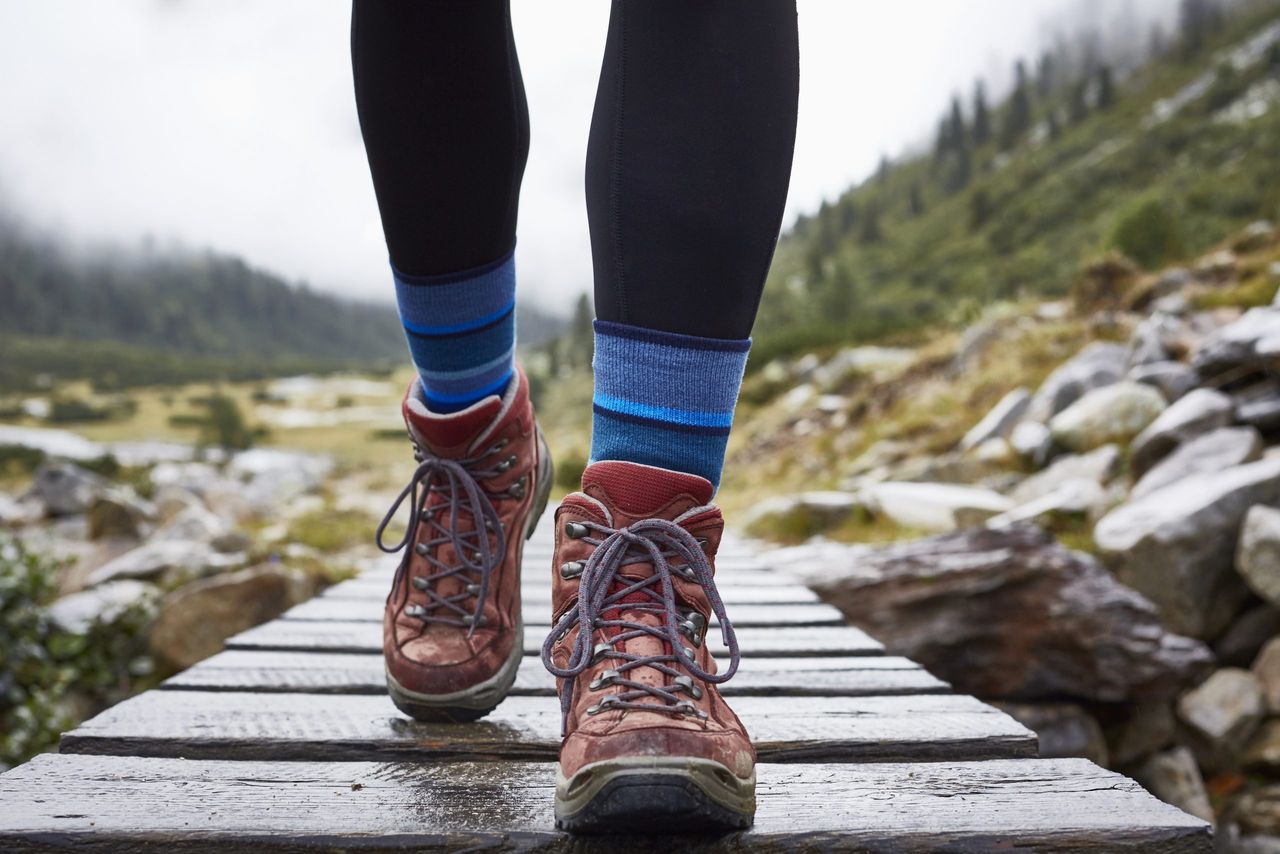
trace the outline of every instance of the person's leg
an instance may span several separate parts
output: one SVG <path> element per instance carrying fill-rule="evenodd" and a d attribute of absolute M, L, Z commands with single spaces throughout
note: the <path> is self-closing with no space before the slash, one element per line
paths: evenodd
<path fill-rule="evenodd" d="M 358 112 L 394 272 L 400 311 L 420 378 L 411 387 L 402 405 L 416 460 L 412 477 L 378 529 L 378 542 L 388 551 L 405 550 L 384 609 L 384 651 L 389 696 L 401 710 L 419 719 L 472 720 L 495 708 L 513 684 L 523 655 L 519 577 L 524 540 L 545 505 L 551 482 L 550 461 L 534 420 L 525 377 L 514 365 L 514 245 L 518 194 L 528 145 L 526 106 L 512 38 L 507 0 L 356 0 L 353 7 L 352 50 Z M 396 546 L 383 546 L 381 534 L 404 502 L 411 506 L 406 533 Z"/>
<path fill-rule="evenodd" d="M 799 68 L 794 0 L 614 0 L 588 151 L 586 180 L 597 310 L 592 460 L 625 460 L 701 475 L 717 485 L 758 303 L 777 238 L 789 183 L 796 124 Z"/>
<path fill-rule="evenodd" d="M 592 461 L 583 474 L 581 492 L 566 496 L 557 510 L 553 611 L 558 617 L 543 645 L 543 662 L 557 679 L 565 724 L 555 807 L 558 826 L 576 832 L 727 830 L 749 827 L 755 811 L 754 751 L 748 734 L 717 691 L 738 665 L 737 639 L 714 582 L 714 561 L 724 522 L 712 501 L 749 345 L 749 335 L 780 223 L 791 166 L 798 88 L 795 0 L 614 0 L 588 158 L 587 179 L 597 305 Z M 730 659 L 724 668 L 712 661 L 706 635 L 716 619 Z"/>
<path fill-rule="evenodd" d="M 519 191 L 528 149 L 528 111 L 505 0 L 357 0 L 353 4 L 352 53 L 357 109 L 393 270 L 399 308 L 429 408 L 440 413 L 462 409 L 490 394 L 501 394 L 512 375 L 514 339 L 514 248 Z"/>

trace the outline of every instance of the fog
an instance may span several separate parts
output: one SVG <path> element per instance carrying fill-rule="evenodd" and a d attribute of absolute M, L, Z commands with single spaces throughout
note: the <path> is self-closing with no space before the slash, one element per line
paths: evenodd
<path fill-rule="evenodd" d="M 349 6 L 345 0 L 0 0 L 0 199 L 23 220 L 83 242 L 115 241 L 137 246 L 144 238 L 239 254 L 251 263 L 327 291 L 377 300 L 391 298 L 387 261 L 355 116 L 348 53 Z M 1111 45 L 1144 42 L 1153 20 L 1171 25 L 1178 0 L 894 0 L 800 0 L 802 104 L 787 221 L 870 174 L 882 156 L 928 140 L 953 91 L 968 93 L 978 76 L 998 95 L 1008 83 L 1012 61 L 1082 28 L 1096 29 Z M 576 294 L 590 287 L 590 263 L 582 185 L 583 158 L 609 7 L 603 0 L 513 0 L 513 14 L 531 111 L 532 141 L 522 200 L 517 264 L 523 294 L 548 309 L 563 311 Z"/>

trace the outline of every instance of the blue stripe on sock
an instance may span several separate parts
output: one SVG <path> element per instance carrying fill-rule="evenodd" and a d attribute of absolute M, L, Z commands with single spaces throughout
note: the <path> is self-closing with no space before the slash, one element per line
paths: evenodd
<path fill-rule="evenodd" d="M 703 338 L 596 321 L 595 338 L 592 461 L 611 459 L 641 463 L 700 475 L 717 485 L 719 481 L 725 449 L 751 341 Z"/>
<path fill-rule="evenodd" d="M 513 374 L 515 330 L 515 284 L 514 255 L 508 254 L 492 263 L 467 271 L 439 276 L 413 276 L 393 268 L 399 312 L 414 364 L 421 378 L 424 398 L 437 411 L 459 410 L 489 395 L 503 393 Z"/>

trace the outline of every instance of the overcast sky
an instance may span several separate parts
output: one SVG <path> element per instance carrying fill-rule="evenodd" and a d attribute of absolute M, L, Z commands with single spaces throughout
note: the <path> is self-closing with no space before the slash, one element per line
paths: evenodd
<path fill-rule="evenodd" d="M 112 240 L 136 244 L 143 236 L 234 253 L 290 279 L 354 297 L 391 298 L 386 257 L 355 116 L 348 53 L 349 6 L 346 0 L 0 0 L 0 200 L 29 222 L 87 241 Z M 800 121 L 787 221 L 873 171 L 878 159 L 929 137 L 953 90 L 968 92 L 976 76 L 1003 87 L 1013 58 L 1032 54 L 1068 21 L 1086 18 L 1104 26 L 1121 14 L 1168 19 L 1178 0 L 800 0 L 801 68 Z M 553 311 L 590 286 L 590 263 L 582 185 L 583 160 L 609 5 L 605 0 L 513 0 L 515 27 L 531 110 L 532 141 L 522 200 L 517 264 L 523 294 Z"/>

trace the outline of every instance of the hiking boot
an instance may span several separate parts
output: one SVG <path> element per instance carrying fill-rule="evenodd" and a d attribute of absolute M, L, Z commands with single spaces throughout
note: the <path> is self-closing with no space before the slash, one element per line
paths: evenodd
<path fill-rule="evenodd" d="M 419 466 L 377 530 L 379 546 L 389 552 L 405 549 L 385 606 L 383 630 L 387 686 L 397 708 L 419 720 L 469 721 L 484 716 L 502 701 L 513 683 L 523 654 L 520 572 L 524 544 L 546 506 L 551 483 L 551 461 L 529 401 L 527 379 L 518 367 L 504 397 L 491 396 L 458 413 L 436 414 L 425 409 L 416 379 L 404 399 L 403 414 Z M 407 498 L 412 512 L 402 541 L 394 547 L 383 546 L 383 530 Z"/>
<path fill-rule="evenodd" d="M 737 641 L 713 580 L 713 563 L 724 525 L 719 509 L 711 505 L 712 484 L 700 477 L 627 462 L 601 461 L 584 471 L 582 492 L 567 496 L 557 510 L 553 578 L 554 625 L 541 650 L 544 664 L 556 677 L 564 717 L 555 807 L 557 828 L 575 832 L 692 832 L 742 829 L 751 826 L 755 808 L 755 753 L 744 727 L 720 696 L 717 685 L 731 677 L 739 665 Z M 718 619 L 730 659 L 726 672 L 719 674 L 704 639 L 713 615 Z"/>

